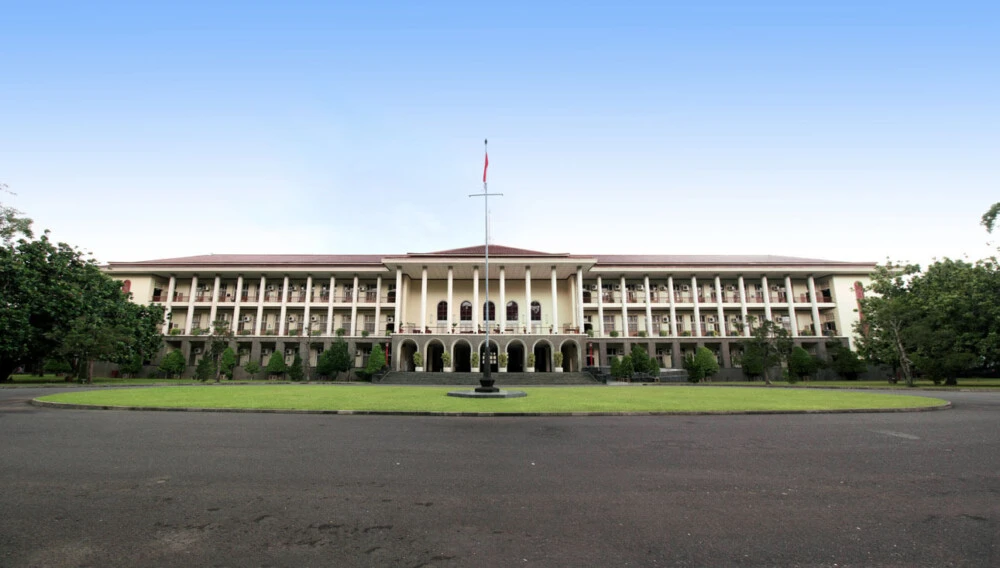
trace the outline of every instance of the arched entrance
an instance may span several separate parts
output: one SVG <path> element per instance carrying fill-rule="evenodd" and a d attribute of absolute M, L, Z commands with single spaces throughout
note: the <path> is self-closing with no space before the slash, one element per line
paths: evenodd
<path fill-rule="evenodd" d="M 560 350 L 563 356 L 562 368 L 567 372 L 576 372 L 580 371 L 579 362 L 579 352 L 577 344 L 573 341 L 570 340 L 565 342 L 561 345 Z"/>
<path fill-rule="evenodd" d="M 508 366 L 507 368 L 509 372 L 524 372 L 525 354 L 524 345 L 518 341 L 514 341 L 507 346 L 508 360 Z"/>
<path fill-rule="evenodd" d="M 428 372 L 443 372 L 443 364 L 442 355 L 444 351 L 444 345 L 439 341 L 431 341 L 427 347 L 427 356 L 425 362 L 425 367 Z"/>
<path fill-rule="evenodd" d="M 489 359 L 491 372 L 498 372 L 498 345 L 494 341 L 490 341 L 490 354 Z M 485 356 L 485 345 L 480 345 L 479 354 L 480 352 L 480 371 L 484 370 L 487 359 Z"/>
<path fill-rule="evenodd" d="M 552 366 L 551 357 L 552 349 L 549 343 L 544 341 L 540 341 L 534 345 L 533 352 L 535 356 L 535 370 L 538 372 L 552 372 Z"/>
<path fill-rule="evenodd" d="M 471 357 L 471 347 L 466 341 L 460 341 L 455 344 L 454 349 L 453 360 L 454 370 L 457 372 L 471 372 L 471 367 L 470 363 Z"/>
<path fill-rule="evenodd" d="M 413 371 L 414 369 L 413 356 L 417 349 L 415 342 L 411 341 L 404 341 L 399 347 L 398 365 L 397 370 L 402 371 Z"/>

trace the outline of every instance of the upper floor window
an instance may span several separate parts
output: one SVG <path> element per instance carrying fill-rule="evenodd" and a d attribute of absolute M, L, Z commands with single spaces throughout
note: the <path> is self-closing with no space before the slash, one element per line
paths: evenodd
<path fill-rule="evenodd" d="M 446 301 L 440 301 L 437 305 L 437 321 L 446 321 L 448 316 L 448 305 Z"/>
<path fill-rule="evenodd" d="M 541 321 L 541 308 L 540 303 L 536 301 L 531 301 L 531 321 Z"/>
<path fill-rule="evenodd" d="M 467 301 L 463 301 L 460 305 L 460 321 L 472 321 L 472 304 Z"/>
<path fill-rule="evenodd" d="M 518 308 L 518 304 L 513 301 L 509 301 L 506 306 L 506 321 L 517 321 L 519 317 Z"/>
<path fill-rule="evenodd" d="M 483 311 L 484 316 L 484 320 L 495 321 L 495 307 L 494 302 L 490 301 L 488 304 L 484 304 Z M 488 308 L 488 318 L 487 315 L 487 306 Z"/>

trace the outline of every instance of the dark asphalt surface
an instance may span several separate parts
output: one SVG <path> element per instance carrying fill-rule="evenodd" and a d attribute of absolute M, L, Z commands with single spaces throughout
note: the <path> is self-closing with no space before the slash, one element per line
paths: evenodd
<path fill-rule="evenodd" d="M 953 410 L 914 413 L 748 416 L 488 418 L 180 413 L 42 409 L 25 404 L 30 397 L 59 392 L 53 389 L 0 389 L 0 566 L 656 566 L 1000 566 L 1000 392 L 926 393 L 953 401 Z"/>

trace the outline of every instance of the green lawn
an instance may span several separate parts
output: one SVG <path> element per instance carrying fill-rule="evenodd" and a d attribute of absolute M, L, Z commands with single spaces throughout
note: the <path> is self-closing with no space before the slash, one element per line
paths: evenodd
<path fill-rule="evenodd" d="M 841 381 L 809 381 L 796 383 L 794 386 L 823 388 L 824 387 L 872 389 L 911 389 L 904 383 L 891 384 L 884 380 L 874 381 Z M 915 388 L 924 389 L 949 390 L 972 388 L 978 388 L 993 389 L 1000 388 L 1000 379 L 986 378 L 965 378 L 958 380 L 958 386 L 935 385 L 932 381 L 923 379 L 915 381 Z M 783 381 L 775 384 L 787 385 Z"/>
<path fill-rule="evenodd" d="M 353 385 L 264 385 L 260 386 L 205 386 L 139 389 L 120 389 L 63 393 L 40 397 L 45 401 L 112 406 L 333 410 L 397 412 L 497 412 L 501 413 L 636 412 L 719 412 L 830 410 L 926 407 L 947 404 L 943 400 L 927 397 L 808 389 L 699 387 L 695 386 L 663 387 L 545 387 L 523 389 L 529 394 L 526 398 L 485 400 L 448 397 L 445 393 L 456 388 Z"/>
<path fill-rule="evenodd" d="M 198 384 L 200 382 L 192 379 L 161 379 L 137 378 L 131 379 L 100 377 L 93 378 L 93 385 L 175 385 L 179 384 L 184 385 Z M 74 381 L 66 382 L 64 377 L 60 375 L 45 375 L 41 377 L 35 375 L 19 374 L 11 376 L 11 381 L 0 385 L 57 385 L 72 386 L 80 384 Z"/>

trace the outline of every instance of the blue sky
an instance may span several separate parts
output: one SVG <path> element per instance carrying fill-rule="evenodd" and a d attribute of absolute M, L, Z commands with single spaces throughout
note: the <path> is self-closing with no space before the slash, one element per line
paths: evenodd
<path fill-rule="evenodd" d="M 778 254 L 842 260 L 928 259 L 991 253 L 978 217 L 1000 197 L 1000 7 L 990 2 L 536 2 L 0 2 L 0 180 L 18 195 L 2 197 L 59 238 L 92 252 L 101 261 L 137 260 L 208 253 L 394 253 L 477 245 L 483 238 L 483 203 L 467 195 L 482 191 L 483 138 L 490 138 L 490 190 L 505 197 L 491 200 L 493 242 L 556 253 Z"/>

